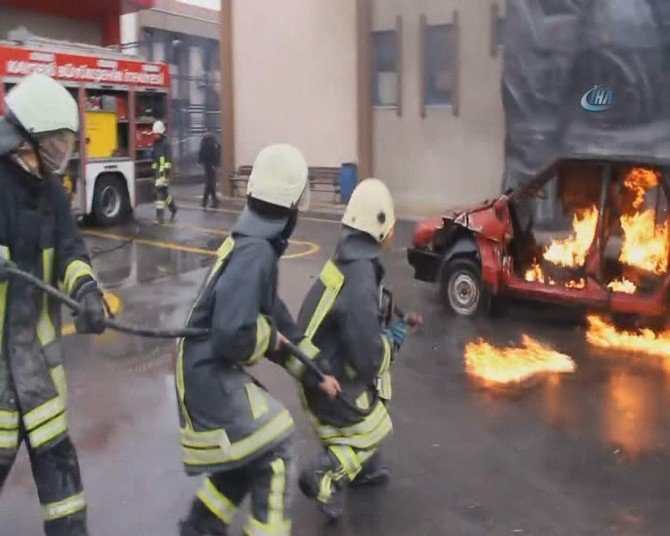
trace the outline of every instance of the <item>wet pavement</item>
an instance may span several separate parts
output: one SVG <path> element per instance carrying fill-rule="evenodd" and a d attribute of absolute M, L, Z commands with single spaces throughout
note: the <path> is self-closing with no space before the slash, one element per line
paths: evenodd
<path fill-rule="evenodd" d="M 409 243 L 412 226 L 401 223 L 397 235 L 398 249 L 387 256 L 388 279 L 402 308 L 422 312 L 427 323 L 408 339 L 394 368 L 394 434 L 383 450 L 393 478 L 389 485 L 382 489 L 349 490 L 346 517 L 335 527 L 327 527 L 314 506 L 296 492 L 293 534 L 298 536 L 327 535 L 624 535 L 668 535 L 670 486 L 670 370 L 661 361 L 588 348 L 578 314 L 545 306 L 513 305 L 504 317 L 474 321 L 451 317 L 444 310 L 432 286 L 415 282 L 401 247 Z M 175 345 L 170 342 L 155 342 L 109 332 L 99 337 L 66 336 L 71 430 L 78 449 L 90 511 L 90 527 L 92 536 L 177 535 L 176 525 L 200 481 L 184 476 L 179 460 L 178 429 L 172 374 Z M 159 227 L 151 223 L 151 208 L 144 206 L 137 211 L 138 222 L 109 229 L 85 229 L 87 242 L 96 255 L 93 265 L 106 289 L 120 298 L 120 316 L 125 322 L 159 326 L 181 326 L 216 249 L 235 220 L 235 211 L 181 210 L 176 224 Z M 463 346 L 481 336 L 500 344 L 518 340 L 524 332 L 575 358 L 577 370 L 574 374 L 538 380 L 512 390 L 490 392 L 464 375 Z M 335 245 L 338 225 L 326 216 L 302 220 L 281 269 L 280 292 L 293 313 Z M 0 535 L 40 535 L 40 509 L 25 452 L 21 454 L 0 500 Z M 265 362 L 255 369 L 260 380 L 289 407 L 299 427 L 295 442 L 298 464 L 307 462 L 319 448 L 298 401 L 292 379 L 281 370 Z"/>

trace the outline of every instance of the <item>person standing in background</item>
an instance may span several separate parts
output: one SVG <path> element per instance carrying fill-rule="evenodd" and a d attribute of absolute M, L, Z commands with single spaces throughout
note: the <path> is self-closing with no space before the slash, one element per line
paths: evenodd
<path fill-rule="evenodd" d="M 218 200 L 216 194 L 216 169 L 220 163 L 220 145 L 212 132 L 207 132 L 202 138 L 200 146 L 198 162 L 204 167 L 205 173 L 205 184 L 202 202 L 202 207 L 205 208 L 210 195 L 212 199 L 212 208 L 217 208 L 218 204 Z"/>

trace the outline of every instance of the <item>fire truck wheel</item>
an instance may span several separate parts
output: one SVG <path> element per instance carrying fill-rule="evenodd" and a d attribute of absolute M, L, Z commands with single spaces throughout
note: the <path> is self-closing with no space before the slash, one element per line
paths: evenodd
<path fill-rule="evenodd" d="M 116 176 L 107 174 L 99 176 L 96 182 L 93 204 L 93 214 L 96 222 L 101 226 L 113 225 L 122 221 L 128 216 L 130 204 L 127 191 L 123 180 Z"/>
<path fill-rule="evenodd" d="M 443 269 L 442 289 L 441 293 L 448 309 L 458 315 L 472 317 L 487 312 L 490 302 L 490 298 L 488 290 L 482 281 L 479 267 L 476 262 L 468 258 L 457 258 L 450 261 Z"/>

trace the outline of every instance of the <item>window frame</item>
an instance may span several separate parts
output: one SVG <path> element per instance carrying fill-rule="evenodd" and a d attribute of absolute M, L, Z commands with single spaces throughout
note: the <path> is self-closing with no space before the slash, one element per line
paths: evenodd
<path fill-rule="evenodd" d="M 388 109 L 395 109 L 400 116 L 401 104 L 401 47 L 401 39 L 402 21 L 401 17 L 397 17 L 395 27 L 381 30 L 375 30 L 370 33 L 371 45 L 371 92 L 370 99 L 372 108 L 381 110 Z M 375 37 L 381 34 L 392 34 L 395 38 L 395 44 L 394 71 L 379 71 L 377 61 L 377 45 Z M 383 104 L 378 102 L 379 92 L 379 81 L 378 77 L 380 72 L 392 72 L 396 74 L 396 79 L 395 90 L 396 88 L 395 102 L 390 104 Z"/>

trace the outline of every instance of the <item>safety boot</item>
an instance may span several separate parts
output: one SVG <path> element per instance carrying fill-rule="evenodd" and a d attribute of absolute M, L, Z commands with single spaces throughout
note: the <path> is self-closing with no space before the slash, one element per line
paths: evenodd
<path fill-rule="evenodd" d="M 200 500 L 196 498 L 193 502 L 189 513 L 186 519 L 179 522 L 180 536 L 228 536 L 227 528 L 219 519 L 214 516 Z"/>
<path fill-rule="evenodd" d="M 164 211 L 162 210 L 157 210 L 156 213 L 156 221 L 159 225 L 163 225 L 164 223 Z"/>
<path fill-rule="evenodd" d="M 178 209 L 176 205 L 172 205 L 170 208 L 171 215 L 170 217 L 170 221 L 173 222 L 175 221 L 177 212 L 178 212 Z"/>
<path fill-rule="evenodd" d="M 66 517 L 46 522 L 44 526 L 46 536 L 88 536 L 88 533 L 85 513 L 81 512 Z"/>
<path fill-rule="evenodd" d="M 308 498 L 316 500 L 320 510 L 324 513 L 330 522 L 335 522 L 341 518 L 343 514 L 343 491 L 339 482 L 331 482 L 328 499 L 321 497 L 321 484 L 326 472 L 322 470 L 306 470 L 301 473 L 299 480 L 299 487 L 302 493 Z"/>
<path fill-rule="evenodd" d="M 365 463 L 361 471 L 349 485 L 353 487 L 366 486 L 377 486 L 386 484 L 390 478 L 390 472 L 387 468 L 383 466 L 379 453 L 377 453 Z"/>

